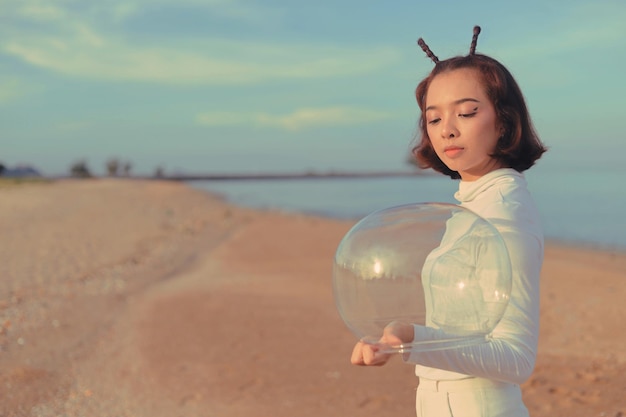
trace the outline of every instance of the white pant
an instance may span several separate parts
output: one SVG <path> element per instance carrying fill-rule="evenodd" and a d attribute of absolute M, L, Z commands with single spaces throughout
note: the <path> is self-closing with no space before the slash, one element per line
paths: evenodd
<path fill-rule="evenodd" d="M 487 379 L 473 377 L 465 379 L 452 381 L 436 381 L 420 378 L 416 396 L 416 407 L 417 417 L 528 417 L 528 411 L 523 402 L 519 385 L 493 381 Z"/>

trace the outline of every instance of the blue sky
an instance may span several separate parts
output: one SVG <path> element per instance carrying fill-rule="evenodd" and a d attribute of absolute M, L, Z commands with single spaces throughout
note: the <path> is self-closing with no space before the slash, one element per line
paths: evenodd
<path fill-rule="evenodd" d="M 95 173 L 103 173 L 106 160 L 113 157 L 132 162 L 135 174 L 152 174 L 158 165 L 167 172 L 184 171 L 189 173 L 403 169 L 419 114 L 413 95 L 415 87 L 433 66 L 415 43 L 421 35 L 440 58 L 467 53 L 474 24 L 483 26 L 477 50 L 502 61 L 516 77 L 525 94 L 536 126 L 550 150 L 543 164 L 613 163 L 621 165 L 626 149 L 626 134 L 623 128 L 626 91 L 626 2 L 622 1 L 392 1 L 317 0 L 313 2 L 281 0 L 0 0 L 0 159 L 5 165 L 32 164 L 48 175 L 65 174 L 72 163 L 83 158 Z"/>

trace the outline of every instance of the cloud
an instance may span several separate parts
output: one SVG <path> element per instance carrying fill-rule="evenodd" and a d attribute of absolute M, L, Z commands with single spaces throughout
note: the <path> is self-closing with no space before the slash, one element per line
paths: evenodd
<path fill-rule="evenodd" d="M 491 52 L 485 52 L 499 60 L 512 70 L 519 81 L 525 81 L 525 85 L 540 89 L 568 89 L 578 85 L 589 85 L 591 74 L 596 73 L 594 67 L 603 67 L 607 57 L 621 68 L 626 62 L 626 26 L 623 21 L 626 14 L 626 3 L 599 2 L 601 3 L 573 4 L 569 7 L 559 7 L 549 25 L 539 26 L 533 31 L 520 31 L 516 38 L 504 37 L 490 39 Z"/>
<path fill-rule="evenodd" d="M 112 5 L 108 12 L 112 14 L 114 22 L 120 22 L 125 20 L 134 15 L 138 12 L 139 8 L 137 3 L 126 2 Z"/>
<path fill-rule="evenodd" d="M 18 98 L 29 94 L 36 89 L 33 85 L 14 77 L 8 77 L 0 72 L 0 104 L 7 103 L 13 101 Z"/>
<path fill-rule="evenodd" d="M 317 127 L 323 127 L 372 123 L 394 118 L 391 113 L 366 109 L 350 107 L 329 107 L 327 108 L 303 108 L 286 115 L 278 115 L 260 112 L 252 113 L 218 112 L 205 113 L 197 116 L 196 120 L 198 124 L 209 126 L 223 126 L 246 125 L 250 126 L 276 128 L 287 130 L 298 130 Z"/>
<path fill-rule="evenodd" d="M 623 19 L 626 15 L 626 3 L 605 3 L 600 4 L 590 3 L 579 4 L 568 8 L 559 9 L 562 16 L 560 20 L 555 20 L 549 27 L 526 34 L 511 43 L 511 39 L 505 39 L 499 42 L 498 48 L 502 51 L 501 55 L 511 59 L 527 60 L 531 58 L 545 59 L 578 51 L 580 55 L 585 54 L 594 49 L 626 46 L 626 26 Z"/>
<path fill-rule="evenodd" d="M 390 114 L 371 110 L 345 107 L 333 107 L 331 108 L 305 108 L 297 110 L 289 115 L 281 116 L 274 116 L 266 114 L 258 114 L 257 119 L 259 124 L 269 126 L 277 127 L 289 130 L 295 130 L 312 127 L 325 126 L 350 125 L 354 124 L 369 123 L 391 118 Z"/>
<path fill-rule="evenodd" d="M 104 13 L 110 13 L 112 10 L 114 15 L 118 20 L 132 17 L 149 7 L 160 7 L 174 4 L 179 7 L 189 6 L 208 11 L 213 15 L 221 18 L 248 23 L 256 23 L 265 24 L 269 21 L 274 21 L 281 18 L 284 14 L 282 10 L 265 5 L 261 7 L 256 3 L 244 0 L 179 0 L 175 2 L 171 0 L 136 0 L 132 1 L 125 1 L 97 6 Z"/>
<path fill-rule="evenodd" d="M 250 49 L 250 43 L 231 42 L 231 56 L 221 56 L 222 42 L 206 41 L 202 51 L 194 52 L 171 48 L 133 46 L 111 39 L 105 39 L 85 27 L 76 30 L 83 35 L 78 39 L 46 37 L 15 40 L 3 43 L 2 50 L 32 65 L 68 75 L 94 79 L 183 84 L 203 84 L 212 85 L 235 84 L 249 84 L 272 80 L 295 79 L 310 79 L 365 74 L 391 64 L 399 58 L 393 50 L 384 49 L 362 51 L 328 47 L 328 55 L 320 53 L 323 47 L 302 45 L 297 46 L 257 44 L 254 54 L 246 54 Z M 377 60 L 371 60 L 372 55 L 377 56 Z"/>
<path fill-rule="evenodd" d="M 16 13 L 21 16 L 28 19 L 44 21 L 57 20 L 61 19 L 65 17 L 65 13 L 63 9 L 50 4 L 44 5 L 37 3 L 32 3 L 30 4 L 26 3 L 16 10 Z"/>
<path fill-rule="evenodd" d="M 213 35 L 203 34 L 188 38 L 164 37 L 155 32 L 151 37 L 135 36 L 122 30 L 119 22 L 145 9 L 146 5 L 155 6 L 151 3 L 142 1 L 126 3 L 99 3 L 85 10 L 69 7 L 75 3 L 52 0 L 44 5 L 38 2 L 24 0 L 24 3 L 10 3 L 14 9 L 9 11 L 11 24 L 0 29 L 0 54 L 9 55 L 33 66 L 69 76 L 91 79 L 173 84 L 193 84 L 216 85 L 251 84 L 275 80 L 339 77 L 371 73 L 395 64 L 402 58 L 399 50 L 387 47 L 356 47 L 325 43 L 281 41 L 267 42 L 246 39 L 230 40 Z M 243 1 L 227 0 L 213 0 L 206 2 L 186 0 L 182 3 L 210 9 L 212 16 L 226 15 L 244 21 L 263 14 L 261 10 Z"/>

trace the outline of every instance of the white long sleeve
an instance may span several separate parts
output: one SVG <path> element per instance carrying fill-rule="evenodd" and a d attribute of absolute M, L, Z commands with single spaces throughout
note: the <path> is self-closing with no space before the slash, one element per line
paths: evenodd
<path fill-rule="evenodd" d="M 473 182 L 461 182 L 459 190 L 455 195 L 462 205 L 491 222 L 501 234 L 507 246 L 512 266 L 512 288 L 510 300 L 503 317 L 494 330 L 490 341 L 479 345 L 431 352 L 411 352 L 404 357 L 407 362 L 416 363 L 416 376 L 439 380 L 452 380 L 475 376 L 520 384 L 531 375 L 535 362 L 539 329 L 539 279 L 543 258 L 543 237 L 538 212 L 528 190 L 523 175 L 512 169 L 501 169 L 492 172 Z M 439 339 L 445 336 L 438 329 L 415 325 L 415 341 Z"/>

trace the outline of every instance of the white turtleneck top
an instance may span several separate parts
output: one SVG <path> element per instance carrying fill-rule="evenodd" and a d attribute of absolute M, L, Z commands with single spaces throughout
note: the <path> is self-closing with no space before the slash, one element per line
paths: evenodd
<path fill-rule="evenodd" d="M 493 224 L 502 236 L 508 249 L 512 268 L 512 287 L 510 300 L 502 318 L 494 330 L 490 341 L 479 345 L 429 352 L 412 351 L 404 356 L 407 362 L 416 364 L 416 376 L 434 380 L 452 380 L 468 378 L 472 376 L 519 384 L 525 381 L 533 371 L 537 350 L 539 327 L 539 280 L 543 257 L 543 235 L 540 223 L 540 217 L 529 191 L 523 174 L 508 168 L 494 170 L 475 181 L 461 181 L 455 197 L 463 207 L 467 208 Z M 414 325 L 415 341 L 437 339 L 439 330 L 431 327 Z"/>

